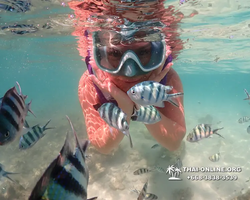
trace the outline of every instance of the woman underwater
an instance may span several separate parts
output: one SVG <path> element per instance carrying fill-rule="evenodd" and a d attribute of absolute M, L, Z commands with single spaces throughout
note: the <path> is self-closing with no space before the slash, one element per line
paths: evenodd
<path fill-rule="evenodd" d="M 79 82 L 78 94 L 85 120 L 88 136 L 91 143 L 100 153 L 107 154 L 117 147 L 125 135 L 114 128 L 111 135 L 109 126 L 100 116 L 98 112 L 92 106 L 109 102 L 116 102 L 119 107 L 127 114 L 127 120 L 129 124 L 135 106 L 133 101 L 128 97 L 127 92 L 130 88 L 138 83 L 149 80 L 160 82 L 161 84 L 173 86 L 173 90 L 169 93 L 183 92 L 183 87 L 180 78 L 176 72 L 172 67 L 172 60 L 176 58 L 179 51 L 183 48 L 181 40 L 179 40 L 176 31 L 178 22 L 184 17 L 181 13 L 174 13 L 173 6 L 169 6 L 166 10 L 163 5 L 164 1 L 148 1 L 136 3 L 115 1 L 96 1 L 90 0 L 82 2 L 69 2 L 70 8 L 74 10 L 76 18 L 79 20 L 75 28 L 74 35 L 79 37 L 78 48 L 80 55 L 84 57 L 88 69 L 82 76 Z M 168 102 L 164 102 L 165 108 L 156 107 L 160 113 L 162 120 L 154 124 L 145 124 L 146 128 L 159 144 L 171 151 L 178 149 L 185 135 L 186 131 L 183 102 L 183 97 L 179 97 L 177 100 L 179 107 L 174 106 Z M 101 19 L 103 23 L 101 27 L 95 29 L 90 27 L 88 22 Z M 118 16 L 111 21 L 104 16 Z M 118 27 L 116 30 L 106 27 L 110 25 Z M 130 9 L 121 9 L 123 6 L 132 8 Z M 151 35 L 154 39 L 144 39 Z M 123 56 L 129 52 L 132 56 Z M 135 146 L 140 144 L 135 143 Z"/>

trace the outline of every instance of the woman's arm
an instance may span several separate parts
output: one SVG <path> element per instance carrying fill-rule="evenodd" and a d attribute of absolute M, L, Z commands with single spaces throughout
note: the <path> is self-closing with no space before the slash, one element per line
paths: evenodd
<path fill-rule="evenodd" d="M 179 147 L 183 138 L 184 138 L 186 131 L 183 102 L 183 97 L 180 97 L 175 99 L 178 103 L 179 104 L 179 108 L 174 106 L 168 102 L 164 102 L 165 106 L 166 107 L 162 108 L 157 107 L 161 115 L 162 119 L 160 122 L 153 124 L 147 124 L 145 125 L 149 131 L 159 144 L 171 151 L 177 150 Z M 178 75 L 175 71 L 175 70 L 171 68 L 168 73 L 167 76 L 167 81 L 166 85 L 167 85 L 173 86 L 173 90 L 169 93 L 183 92 L 183 89 L 181 81 Z"/>
<path fill-rule="evenodd" d="M 106 154 L 110 153 L 113 149 L 119 145 L 124 136 L 125 135 L 113 127 L 112 129 L 112 135 L 111 135 L 109 126 L 106 123 L 100 116 L 98 112 L 93 107 L 93 105 L 100 103 L 99 102 L 98 96 L 95 89 L 92 80 L 87 76 L 89 75 L 87 71 L 86 71 L 81 78 L 79 83 L 78 94 L 79 99 L 83 112 L 88 136 L 91 143 L 100 153 Z"/>

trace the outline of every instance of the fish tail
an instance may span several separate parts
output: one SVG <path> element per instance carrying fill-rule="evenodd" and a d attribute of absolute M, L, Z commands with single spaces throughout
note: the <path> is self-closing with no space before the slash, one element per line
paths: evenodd
<path fill-rule="evenodd" d="M 51 119 L 43 126 L 42 130 L 43 128 L 43 131 L 50 129 L 54 129 L 54 127 L 48 127 L 46 126 L 50 123 Z"/>
<path fill-rule="evenodd" d="M 177 107 L 179 107 L 179 106 L 175 99 L 176 98 L 180 96 L 183 96 L 184 93 L 181 92 L 179 93 L 168 94 L 167 97 L 168 98 L 167 101 L 171 103 L 173 105 Z"/>
<path fill-rule="evenodd" d="M 31 113 L 32 113 L 35 118 L 36 116 L 32 110 L 31 111 L 31 107 L 32 99 L 27 105 L 27 110 Z"/>
<path fill-rule="evenodd" d="M 223 136 L 216 132 L 219 130 L 223 129 L 224 127 L 220 128 L 218 128 L 213 130 L 213 134 L 215 134 L 225 139 Z"/>

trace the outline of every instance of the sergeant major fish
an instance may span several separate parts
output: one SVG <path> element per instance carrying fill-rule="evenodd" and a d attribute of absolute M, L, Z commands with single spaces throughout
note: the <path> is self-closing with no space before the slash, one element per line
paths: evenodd
<path fill-rule="evenodd" d="M 1 163 L 0 165 L 0 180 L 2 176 L 3 177 L 4 177 L 8 179 L 13 182 L 15 182 L 7 175 L 15 174 L 19 174 L 17 173 L 9 172 L 4 170 L 4 167 Z"/>
<path fill-rule="evenodd" d="M 100 106 L 101 105 L 97 104 L 93 106 L 99 113 L 101 118 L 109 125 L 111 134 L 112 134 L 112 130 L 111 127 L 113 127 L 119 130 L 120 131 L 129 138 L 130 143 L 130 147 L 133 148 L 133 145 L 131 137 L 129 131 L 129 126 L 127 120 L 126 121 L 127 116 L 120 108 L 113 103 L 105 103 Z"/>
<path fill-rule="evenodd" d="M 209 160 L 213 162 L 218 162 L 220 159 L 220 153 L 217 153 L 211 156 L 209 156 Z"/>
<path fill-rule="evenodd" d="M 238 123 L 242 124 L 243 123 L 248 122 L 250 119 L 250 117 L 246 116 L 243 117 L 238 120 Z"/>
<path fill-rule="evenodd" d="M 66 116 L 69 122 L 76 141 L 76 145 L 75 152 L 72 148 L 69 142 L 71 136 L 69 132 L 68 133 L 64 144 L 59 154 L 55 160 L 50 164 L 34 188 L 28 200 L 87 200 L 87 189 L 89 178 L 89 173 L 88 168 L 85 162 L 85 154 L 89 143 L 88 139 L 82 143 L 79 142 L 77 135 L 69 118 Z M 96 197 L 90 199 L 93 200 L 98 198 Z"/>
<path fill-rule="evenodd" d="M 224 138 L 224 137 L 220 135 L 217 131 L 222 129 L 224 128 L 220 128 L 212 130 L 210 125 L 208 124 L 200 124 L 196 126 L 191 133 L 188 134 L 186 140 L 190 142 L 197 142 L 202 139 L 209 137 L 213 134 L 216 134 L 221 137 Z"/>
<path fill-rule="evenodd" d="M 173 105 L 177 107 L 179 107 L 178 103 L 174 99 L 181 96 L 184 96 L 182 92 L 171 94 L 167 94 L 174 88 L 171 86 L 166 86 L 154 81 L 145 81 L 140 83 L 139 83 L 129 89 L 127 92 L 128 95 L 132 101 L 141 106 L 153 105 L 159 107 L 164 107 L 164 101 L 167 101 Z"/>
<path fill-rule="evenodd" d="M 31 100 L 28 104 L 25 104 L 25 100 L 27 96 L 22 95 L 21 88 L 18 82 L 15 83 L 19 86 L 20 93 L 19 95 L 15 87 L 12 88 L 7 91 L 2 99 L 0 107 L 0 145 L 5 145 L 13 141 L 16 137 L 20 135 L 22 131 L 24 122 L 28 111 L 32 113 L 34 115 L 30 108 L 31 104 Z"/>
<path fill-rule="evenodd" d="M 144 200 L 156 200 L 159 198 L 154 194 L 150 193 L 146 193 Z M 140 193 L 140 191 L 136 189 L 131 190 L 139 195 Z"/>
<path fill-rule="evenodd" d="M 27 149 L 31 147 L 41 138 L 45 135 L 44 131 L 50 129 L 54 129 L 52 128 L 47 126 L 51 120 L 50 120 L 42 127 L 38 125 L 36 125 L 30 128 L 26 120 L 25 121 L 26 128 L 25 132 L 27 132 L 21 136 L 19 142 L 19 149 L 23 149 L 21 150 Z"/>
<path fill-rule="evenodd" d="M 161 116 L 158 110 L 153 106 L 140 106 L 140 107 L 138 110 L 135 106 L 134 111 L 131 117 L 132 122 L 133 121 L 143 122 L 145 124 L 154 124 L 160 121 L 161 120 Z"/>
<path fill-rule="evenodd" d="M 140 193 L 139 194 L 138 198 L 136 199 L 139 200 L 156 200 L 159 198 L 155 195 L 150 193 L 147 193 L 148 184 L 148 180 L 144 185 Z"/>

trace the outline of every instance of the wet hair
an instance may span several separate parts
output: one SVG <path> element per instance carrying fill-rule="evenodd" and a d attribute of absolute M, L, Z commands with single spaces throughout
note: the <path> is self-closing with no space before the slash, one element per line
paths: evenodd
<path fill-rule="evenodd" d="M 119 0 L 117 5 L 115 5 L 108 0 L 85 0 L 84 2 L 72 1 L 68 3 L 70 8 L 74 10 L 76 20 L 75 31 L 71 34 L 78 37 L 78 49 L 81 56 L 85 58 L 88 54 L 87 50 L 91 48 L 92 44 L 89 43 L 93 40 L 89 37 L 89 33 L 93 31 L 101 30 L 109 25 L 108 23 L 102 25 L 102 26 L 91 28 L 88 26 L 88 22 L 89 17 L 94 15 L 103 17 L 105 23 L 105 16 L 117 16 L 119 20 L 114 20 L 112 23 L 113 27 L 124 24 L 124 16 L 134 16 L 128 19 L 132 22 L 144 21 L 148 21 L 152 19 L 156 19 L 161 22 L 165 26 L 161 28 L 161 32 L 165 35 L 166 44 L 171 47 L 172 55 L 173 59 L 176 59 L 178 55 L 183 48 L 183 41 L 181 40 L 177 31 L 180 22 L 184 16 L 181 12 L 176 12 L 173 6 L 168 6 L 166 9 L 164 5 L 165 0 L 161 0 L 153 2 L 153 6 L 150 6 L 147 11 L 138 9 L 137 8 L 133 9 L 134 8 L 129 9 L 129 14 L 122 11 L 118 12 L 115 10 L 117 6 L 122 4 Z M 126 3 L 128 6 L 133 3 Z M 143 12 L 148 12 L 145 14 L 141 13 Z"/>

